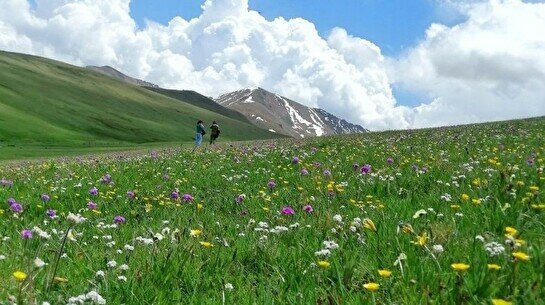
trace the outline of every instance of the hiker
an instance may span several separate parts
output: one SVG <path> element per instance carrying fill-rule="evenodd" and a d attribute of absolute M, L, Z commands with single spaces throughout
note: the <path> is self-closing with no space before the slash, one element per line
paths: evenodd
<path fill-rule="evenodd" d="M 216 140 L 219 136 L 220 132 L 219 125 L 215 122 L 217 121 L 213 121 L 212 125 L 210 127 L 211 131 L 210 140 L 210 145 L 214 144 Z"/>
<path fill-rule="evenodd" d="M 206 133 L 205 131 L 204 122 L 201 120 L 200 119 L 197 123 L 196 128 L 195 141 L 195 145 L 193 149 L 193 152 L 201 145 L 203 137 Z"/>

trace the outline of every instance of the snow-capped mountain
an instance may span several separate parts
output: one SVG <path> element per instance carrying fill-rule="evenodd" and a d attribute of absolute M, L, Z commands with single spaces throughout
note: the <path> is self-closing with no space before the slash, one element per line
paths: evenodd
<path fill-rule="evenodd" d="M 359 125 L 352 124 L 329 113 L 321 109 L 308 107 L 276 94 L 267 91 L 261 88 L 249 88 L 222 95 L 216 99 L 217 103 L 240 112 L 248 118 L 256 126 L 275 132 L 301 138 L 315 136 L 340 134 L 361 133 L 368 131 Z"/>

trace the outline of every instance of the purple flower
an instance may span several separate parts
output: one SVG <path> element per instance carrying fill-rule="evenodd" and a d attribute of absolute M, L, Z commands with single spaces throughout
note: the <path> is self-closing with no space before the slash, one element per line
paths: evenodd
<path fill-rule="evenodd" d="M 299 157 L 295 156 L 294 158 L 293 156 L 292 163 L 293 164 L 299 164 L 300 160 Z"/>
<path fill-rule="evenodd" d="M 303 168 L 300 172 L 302 176 L 305 176 L 309 174 L 309 171 L 305 168 Z"/>
<path fill-rule="evenodd" d="M 325 171 L 324 169 L 323 175 L 327 177 L 330 177 L 332 175 L 330 170 L 326 169 Z"/>
<path fill-rule="evenodd" d="M 186 193 L 182 196 L 182 200 L 186 202 L 190 202 L 193 201 L 194 198 L 192 197 L 193 196 L 187 193 Z"/>
<path fill-rule="evenodd" d="M 102 183 L 106 184 L 110 184 L 112 180 L 111 179 L 111 175 L 109 174 L 104 175 L 101 179 Z"/>
<path fill-rule="evenodd" d="M 392 157 L 388 157 L 386 161 L 388 165 L 392 165 L 394 163 L 394 159 Z"/>
<path fill-rule="evenodd" d="M 22 205 L 16 202 L 10 205 L 10 209 L 15 213 L 20 213 L 24 210 L 23 209 Z"/>
<path fill-rule="evenodd" d="M 274 189 L 276 186 L 276 182 L 274 180 L 270 180 L 267 184 L 267 187 L 270 189 Z"/>
<path fill-rule="evenodd" d="M 314 161 L 313 164 L 313 166 L 317 168 L 321 167 L 321 163 L 317 161 Z"/>
<path fill-rule="evenodd" d="M 16 203 L 16 200 L 14 198 L 11 198 L 7 199 L 8 206 L 9 205 L 11 205 Z"/>
<path fill-rule="evenodd" d="M 114 223 L 119 224 L 125 223 L 126 221 L 125 217 L 121 216 L 122 215 L 118 215 L 114 217 Z"/>
<path fill-rule="evenodd" d="M 95 202 L 91 201 L 89 201 L 87 205 L 88 209 L 92 210 L 97 209 L 97 204 Z"/>
<path fill-rule="evenodd" d="M 292 207 L 288 206 L 284 206 L 281 210 L 281 214 L 286 215 L 293 215 L 295 214 L 295 210 Z"/>
<path fill-rule="evenodd" d="M 13 185 L 13 181 L 11 180 L 1 179 L 0 182 L 0 186 L 5 187 L 12 187 Z"/>
<path fill-rule="evenodd" d="M 369 174 L 372 170 L 372 166 L 368 164 L 366 164 L 361 167 L 361 173 L 364 174 Z"/>
<path fill-rule="evenodd" d="M 32 231 L 28 229 L 23 229 L 21 233 L 21 237 L 24 239 L 31 239 L 33 235 Z"/>
<path fill-rule="evenodd" d="M 532 166 L 536 163 L 535 162 L 534 158 L 528 158 L 526 161 L 527 165 Z"/>
<path fill-rule="evenodd" d="M 132 191 L 128 191 L 127 194 L 126 193 L 128 199 L 134 199 L 135 197 L 135 193 Z"/>
<path fill-rule="evenodd" d="M 51 218 L 55 218 L 56 216 L 56 211 L 51 209 L 49 209 L 46 211 L 46 215 Z"/>
<path fill-rule="evenodd" d="M 41 200 L 44 202 L 46 202 L 50 201 L 50 196 L 46 194 L 42 194 L 41 196 Z"/>
<path fill-rule="evenodd" d="M 151 152 L 150 155 L 151 159 L 153 160 L 157 159 L 157 153 L 155 150 Z"/>
<path fill-rule="evenodd" d="M 303 207 L 303 211 L 307 212 L 308 213 L 312 213 L 313 211 L 313 207 L 309 204 L 308 204 Z"/>
<path fill-rule="evenodd" d="M 164 174 L 163 177 L 164 180 L 169 180 L 170 178 L 171 177 L 167 174 Z"/>
<path fill-rule="evenodd" d="M 95 187 L 94 187 L 89 190 L 89 194 L 92 196 L 97 196 L 98 194 L 98 189 Z"/>
<path fill-rule="evenodd" d="M 180 199 L 179 198 L 179 193 L 176 191 L 172 191 L 170 195 L 170 198 L 174 200 Z"/>
<path fill-rule="evenodd" d="M 246 195 L 245 194 L 241 194 L 235 197 L 235 199 L 236 203 L 240 203 L 239 204 L 243 202 L 245 199 Z"/>

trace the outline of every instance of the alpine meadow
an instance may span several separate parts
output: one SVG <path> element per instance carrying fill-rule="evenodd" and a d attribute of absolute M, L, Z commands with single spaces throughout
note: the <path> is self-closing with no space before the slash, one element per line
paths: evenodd
<path fill-rule="evenodd" d="M 455 127 L 295 140 L 277 140 L 216 146 L 197 155 L 184 150 L 164 149 L 140 155 L 118 154 L 3 164 L 0 197 L 5 204 L 1 211 L 0 275 L 2 279 L 0 298 L 23 304 L 48 303 L 148 304 L 540 304 L 544 296 L 545 239 L 544 157 L 545 118 Z"/>

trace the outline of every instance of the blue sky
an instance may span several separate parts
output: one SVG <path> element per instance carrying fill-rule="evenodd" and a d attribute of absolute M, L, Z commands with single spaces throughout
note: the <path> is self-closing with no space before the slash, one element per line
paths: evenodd
<path fill-rule="evenodd" d="M 377 44 L 385 55 L 394 56 L 399 54 L 422 38 L 426 30 L 432 22 L 440 21 L 444 23 L 452 23 L 453 19 L 448 21 L 438 8 L 437 1 L 431 0 L 282 0 L 250 0 L 250 8 L 261 13 L 264 17 L 270 20 L 280 16 L 287 18 L 301 17 L 314 23 L 322 36 L 326 36 L 329 31 L 335 27 L 345 28 L 349 34 L 367 39 Z M 185 19 L 196 17 L 201 13 L 201 6 L 204 0 L 131 0 L 131 15 L 136 20 L 140 27 L 144 27 L 146 19 L 165 24 L 175 16 L 181 16 Z"/>

